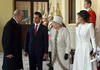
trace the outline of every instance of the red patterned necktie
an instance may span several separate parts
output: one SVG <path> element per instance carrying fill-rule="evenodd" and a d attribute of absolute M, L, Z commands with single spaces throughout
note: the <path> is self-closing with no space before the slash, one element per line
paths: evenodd
<path fill-rule="evenodd" d="M 38 24 L 36 24 L 34 32 L 34 36 L 35 35 L 37 34 L 37 30 Z"/>

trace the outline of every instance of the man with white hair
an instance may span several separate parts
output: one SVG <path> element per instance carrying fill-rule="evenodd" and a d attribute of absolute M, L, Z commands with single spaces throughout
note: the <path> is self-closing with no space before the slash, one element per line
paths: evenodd
<path fill-rule="evenodd" d="M 4 29 L 2 39 L 2 45 L 4 53 L 3 63 L 2 68 L 2 70 L 19 70 L 23 69 L 22 57 L 22 53 L 21 40 L 21 28 L 19 24 L 19 22 L 21 22 L 24 16 L 24 13 L 20 10 L 16 10 L 15 9 L 13 18 L 10 19 L 4 27 Z"/>

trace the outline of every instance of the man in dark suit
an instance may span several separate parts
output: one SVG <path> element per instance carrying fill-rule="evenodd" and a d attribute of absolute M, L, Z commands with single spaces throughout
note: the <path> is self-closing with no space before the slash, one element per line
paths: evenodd
<path fill-rule="evenodd" d="M 42 16 L 40 12 L 35 12 L 34 15 L 34 24 L 32 24 L 28 27 L 26 36 L 25 45 L 25 56 L 27 56 L 28 54 L 29 58 L 30 70 L 38 70 L 36 69 L 41 70 L 42 70 L 42 63 L 43 59 L 46 59 L 48 55 L 48 31 L 47 27 L 41 24 L 40 21 L 42 18 Z"/>
<path fill-rule="evenodd" d="M 20 10 L 15 10 L 14 15 L 14 17 L 10 19 L 7 23 L 4 28 L 2 40 L 2 44 L 4 53 L 3 63 L 2 70 L 18 70 L 23 69 L 22 56 L 21 40 L 21 28 L 19 24 L 19 22 L 21 22 L 24 16 L 24 13 Z"/>

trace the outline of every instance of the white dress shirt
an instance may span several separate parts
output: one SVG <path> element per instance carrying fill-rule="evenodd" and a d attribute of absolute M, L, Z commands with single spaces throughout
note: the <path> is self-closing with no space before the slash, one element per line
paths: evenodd
<path fill-rule="evenodd" d="M 35 22 L 35 28 L 37 24 L 38 25 L 37 30 L 37 32 L 39 28 L 41 23 L 36 24 Z"/>

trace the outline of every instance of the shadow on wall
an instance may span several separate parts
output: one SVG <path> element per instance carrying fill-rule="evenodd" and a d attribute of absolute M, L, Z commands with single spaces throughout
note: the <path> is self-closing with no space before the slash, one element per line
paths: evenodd
<path fill-rule="evenodd" d="M 3 26 L 1 22 L 0 23 L 0 53 L 2 50 L 2 43 L 1 42 L 2 38 Z"/>

